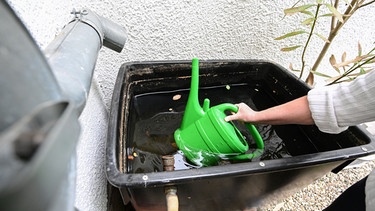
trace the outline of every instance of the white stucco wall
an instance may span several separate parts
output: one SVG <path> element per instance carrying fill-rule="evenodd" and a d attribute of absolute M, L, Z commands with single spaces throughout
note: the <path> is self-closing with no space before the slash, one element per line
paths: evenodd
<path fill-rule="evenodd" d="M 265 0 L 261 1 L 241 0 L 133 0 L 126 1 L 114 0 L 42 0 L 38 1 L 24 0 L 10 0 L 8 1 L 25 24 L 41 49 L 45 48 L 66 23 L 71 20 L 70 11 L 74 8 L 86 7 L 111 20 L 125 27 L 128 33 L 128 39 L 124 49 L 121 54 L 102 48 L 97 64 L 93 84 L 87 105 L 80 119 L 82 126 L 82 134 L 78 145 L 76 207 L 81 210 L 106 210 L 106 180 L 104 171 L 106 132 L 108 122 L 107 117 L 113 89 L 119 67 L 125 62 L 153 60 L 189 60 L 194 57 L 202 59 L 269 59 L 287 68 L 291 62 L 298 67 L 300 51 L 289 53 L 284 53 L 278 50 L 291 43 L 302 43 L 307 37 L 299 36 L 289 40 L 277 41 L 273 39 L 300 26 L 297 17 L 283 17 L 283 9 L 291 6 L 296 1 L 283 1 Z M 348 51 L 348 57 L 356 56 L 357 42 L 360 41 L 365 52 L 372 48 L 375 40 L 375 28 L 374 24 L 375 4 L 358 12 L 343 29 L 337 37 L 322 64 L 321 69 L 331 69 L 327 59 L 333 52 L 339 59 L 344 51 Z M 323 44 L 319 39 L 314 39 L 307 57 L 308 61 L 313 59 Z"/>

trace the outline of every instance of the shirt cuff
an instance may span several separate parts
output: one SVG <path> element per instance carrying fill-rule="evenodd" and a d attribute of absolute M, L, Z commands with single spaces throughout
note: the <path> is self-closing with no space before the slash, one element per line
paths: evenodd
<path fill-rule="evenodd" d="M 308 92 L 308 96 L 309 107 L 314 121 L 317 127 L 323 132 L 337 134 L 349 128 L 346 126 L 343 127 L 339 126 L 335 112 L 334 100 L 332 95 L 329 93 L 333 93 L 331 89 L 336 89 L 335 85 L 330 87 L 318 88 L 313 89 Z"/>

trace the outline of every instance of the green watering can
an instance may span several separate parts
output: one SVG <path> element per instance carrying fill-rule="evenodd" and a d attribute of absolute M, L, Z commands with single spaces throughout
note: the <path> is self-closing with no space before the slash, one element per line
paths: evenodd
<path fill-rule="evenodd" d="M 238 112 L 238 107 L 233 104 L 225 103 L 209 108 L 210 101 L 206 98 L 203 103 L 203 108 L 201 107 L 198 99 L 199 77 L 199 60 L 195 58 L 192 61 L 192 71 L 191 86 L 189 96 L 180 128 L 175 131 L 174 136 L 176 143 L 179 148 L 185 155 L 187 159 L 196 165 L 201 166 L 207 166 L 216 165 L 220 159 L 239 160 L 251 159 L 259 156 L 263 153 L 264 147 L 263 140 L 253 124 L 245 123 L 256 143 L 257 149 L 252 153 L 246 153 L 249 149 L 248 143 L 240 132 L 232 122 L 227 122 L 223 119 L 226 117 L 225 111 Z"/>

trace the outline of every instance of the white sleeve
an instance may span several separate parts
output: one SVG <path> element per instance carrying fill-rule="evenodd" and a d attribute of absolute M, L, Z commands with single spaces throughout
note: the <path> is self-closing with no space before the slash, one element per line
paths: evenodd
<path fill-rule="evenodd" d="M 375 70 L 358 78 L 352 82 L 348 83 L 342 83 L 335 85 L 317 88 L 310 90 L 308 96 L 309 106 L 315 123 L 321 131 L 329 133 L 339 133 L 345 130 L 350 126 L 375 120 Z"/>

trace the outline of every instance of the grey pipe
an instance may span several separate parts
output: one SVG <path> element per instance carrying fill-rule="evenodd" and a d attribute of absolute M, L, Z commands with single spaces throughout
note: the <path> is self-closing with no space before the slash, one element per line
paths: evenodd
<path fill-rule="evenodd" d="M 74 8 L 71 14 L 75 14 L 75 19 L 87 24 L 94 28 L 100 36 L 102 44 L 106 47 L 118 52 L 121 52 L 127 39 L 125 29 L 113 22 L 109 20 L 98 15 L 90 10 L 86 9 L 77 12 Z"/>
<path fill-rule="evenodd" d="M 126 33 L 124 28 L 106 19 L 87 9 L 79 11 L 73 10 L 75 17 L 73 21 L 66 25 L 60 34 L 45 50 L 45 54 L 55 75 L 59 85 L 67 98 L 71 99 L 77 107 L 79 113 L 83 109 L 87 99 L 96 62 L 101 46 L 103 45 L 112 49 L 118 52 L 122 50 L 126 41 Z"/>
<path fill-rule="evenodd" d="M 118 52 L 123 48 L 126 38 L 125 30 L 118 25 L 88 10 L 74 11 L 75 16 L 72 22 L 68 23 L 61 33 L 46 49 L 43 55 L 28 32 L 9 6 L 5 1 L 0 1 L 0 75 L 0 173 L 0 210 L 58 210 L 65 211 L 74 209 L 74 180 L 71 175 L 75 173 L 75 149 L 80 130 L 78 119 L 85 105 L 100 48 L 104 45 Z"/>

